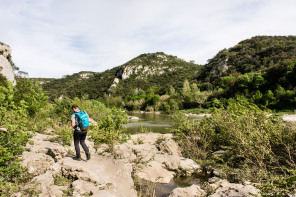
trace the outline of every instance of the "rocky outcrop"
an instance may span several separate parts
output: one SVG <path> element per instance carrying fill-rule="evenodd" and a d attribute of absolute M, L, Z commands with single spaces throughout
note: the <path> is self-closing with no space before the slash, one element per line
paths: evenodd
<path fill-rule="evenodd" d="M 175 63 L 175 61 L 185 62 L 185 60 L 180 59 L 176 57 L 164 54 L 165 53 L 158 52 L 157 53 L 153 53 L 143 54 L 123 65 L 120 68 L 116 73 L 116 77 L 117 77 L 122 80 L 124 80 L 130 78 L 133 74 L 138 79 L 145 79 L 149 76 L 155 75 L 158 76 L 163 74 L 167 72 L 176 71 L 174 70 L 185 68 Z M 174 65 L 175 66 L 173 66 L 167 63 L 171 61 L 172 61 Z"/>
<path fill-rule="evenodd" d="M 92 155 L 90 160 L 76 161 L 72 159 L 74 150 L 73 144 L 67 148 L 57 143 L 51 142 L 58 136 L 50 135 L 36 134 L 26 146 L 27 151 L 22 154 L 22 163 L 34 177 L 23 189 L 33 189 L 40 192 L 40 196 L 64 196 L 66 191 L 68 196 L 132 196 L 137 196 L 134 184 L 134 179 L 141 183 L 164 184 L 170 184 L 175 176 L 190 176 L 194 173 L 198 173 L 202 171 L 202 167 L 194 161 L 181 156 L 180 149 L 176 142 L 172 138 L 172 134 L 165 134 L 149 133 L 132 135 L 130 140 L 125 143 L 116 145 L 114 153 L 106 152 L 108 145 L 102 145 L 98 149 L 94 149 L 94 143 L 87 140 L 86 142 L 90 149 Z M 249 183 L 243 184 L 236 184 L 214 177 L 209 180 L 208 188 L 215 192 L 210 196 L 252 196 L 252 194 L 259 194 L 259 191 Z M 192 185 L 190 187 L 180 188 L 176 188 L 167 192 L 170 197 L 208 196 L 207 189 L 202 186 Z M 60 185 L 58 180 L 61 178 L 69 181 L 68 185 Z M 25 196 L 20 191 L 14 196 Z"/>
<path fill-rule="evenodd" d="M 208 181 L 211 183 L 210 186 L 216 192 L 213 194 L 209 196 L 212 197 L 221 197 L 221 196 L 225 197 L 230 196 L 228 197 L 236 196 L 240 197 L 255 196 L 260 196 L 259 194 L 259 190 L 257 189 L 249 183 L 242 184 L 230 183 L 226 180 L 222 180 L 216 177 L 212 178 Z"/>
<path fill-rule="evenodd" d="M 115 78 L 111 86 L 109 87 L 112 88 L 112 87 L 116 88 L 119 82 L 119 79 L 117 78 Z"/>
<path fill-rule="evenodd" d="M 0 132 L 7 132 L 7 129 L 3 127 L 0 126 Z"/>
<path fill-rule="evenodd" d="M 205 191 L 200 188 L 200 187 L 196 185 L 191 185 L 193 186 L 182 188 L 177 188 L 173 190 L 169 196 L 170 197 L 201 197 L 206 196 L 206 195 Z"/>
<path fill-rule="evenodd" d="M 132 163 L 135 176 L 142 180 L 147 181 L 154 183 L 169 183 L 177 174 L 182 175 L 186 175 L 190 176 L 192 173 L 201 171 L 201 166 L 196 163 L 192 160 L 181 156 L 180 148 L 177 144 L 172 138 L 172 134 L 144 133 L 146 134 L 140 134 L 132 135 L 130 140 L 126 143 L 116 146 L 115 156 L 120 159 L 127 163 Z M 103 155 L 112 157 L 112 155 L 108 153 L 103 153 Z"/>
<path fill-rule="evenodd" d="M 88 72 L 82 71 L 84 72 L 80 72 L 79 75 L 82 79 L 86 79 L 91 78 L 89 77 L 94 75 L 94 72 Z"/>
<path fill-rule="evenodd" d="M 11 56 L 11 49 L 8 45 L 4 45 L 6 44 L 0 42 L 0 73 L 6 77 L 8 81 L 10 81 L 14 83 L 15 85 L 15 81 L 14 70 L 9 60 L 10 60 Z"/>
<path fill-rule="evenodd" d="M 144 79 L 148 77 L 150 75 L 160 75 L 168 71 L 173 71 L 180 67 L 171 68 L 167 66 L 157 67 L 153 67 L 153 65 L 145 66 L 147 65 L 128 65 L 130 66 L 126 66 L 118 71 L 116 74 L 120 79 L 124 80 L 128 78 L 132 75 L 136 75 L 137 77 L 135 78 L 140 79 Z"/>
<path fill-rule="evenodd" d="M 41 175 L 45 173 L 46 171 L 50 169 L 54 162 L 53 158 L 45 154 L 33 152 L 23 152 L 22 156 L 23 160 L 23 166 L 27 168 L 29 173 L 31 173 L 34 175 Z"/>
<path fill-rule="evenodd" d="M 75 156 L 66 152 L 73 152 L 73 145 L 67 149 L 59 144 L 57 143 L 51 142 L 56 136 L 36 133 L 35 135 L 27 145 L 28 151 L 22 153 L 22 165 L 28 168 L 29 173 L 35 176 L 25 187 L 24 189 L 33 189 L 40 192 L 40 196 L 65 196 L 64 192 L 66 191 L 70 192 L 69 196 L 86 196 L 90 195 L 97 196 L 137 196 L 134 186 L 133 180 L 131 176 L 132 172 L 132 166 L 119 160 L 115 160 L 111 158 L 106 157 L 95 154 L 92 143 L 88 141 L 87 142 L 92 154 L 91 160 L 76 161 L 71 158 Z M 57 184 L 58 177 L 72 181 L 68 186 L 61 186 Z M 24 196 L 25 194 L 20 193 L 15 196 Z"/>

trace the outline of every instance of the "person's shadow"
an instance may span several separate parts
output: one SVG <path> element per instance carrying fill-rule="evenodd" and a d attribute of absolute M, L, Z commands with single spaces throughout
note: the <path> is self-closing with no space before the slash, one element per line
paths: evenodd
<path fill-rule="evenodd" d="M 65 157 L 69 157 L 73 159 L 73 161 L 76 156 L 77 155 L 72 154 L 66 154 Z M 85 161 L 86 163 L 86 160 L 81 158 L 81 161 Z"/>

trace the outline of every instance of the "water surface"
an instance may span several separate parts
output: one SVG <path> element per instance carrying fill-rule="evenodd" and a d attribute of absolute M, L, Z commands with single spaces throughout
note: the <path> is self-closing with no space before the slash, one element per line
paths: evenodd
<path fill-rule="evenodd" d="M 139 118 L 139 120 L 129 120 L 129 124 L 122 125 L 127 128 L 127 133 L 133 134 L 146 132 L 163 133 L 170 133 L 172 128 L 174 124 L 174 119 L 172 115 L 156 113 L 143 113 L 129 112 L 128 115 L 130 116 L 134 116 Z M 189 119 L 192 120 L 201 120 L 202 118 L 203 117 L 190 116 Z"/>
<path fill-rule="evenodd" d="M 129 120 L 129 124 L 122 125 L 127 128 L 127 132 L 131 134 L 140 133 L 144 131 L 148 132 L 161 133 L 168 133 L 172 127 L 173 125 L 173 118 L 171 115 L 154 113 L 137 113 L 131 112 L 127 114 L 130 116 L 134 116 L 139 118 L 139 120 Z"/>

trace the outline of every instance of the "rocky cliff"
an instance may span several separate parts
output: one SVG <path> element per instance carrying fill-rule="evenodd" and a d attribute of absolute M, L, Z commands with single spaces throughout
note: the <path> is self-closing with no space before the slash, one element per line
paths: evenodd
<path fill-rule="evenodd" d="M 11 48 L 7 45 L 3 43 L 0 42 L 0 73 L 6 77 L 8 81 L 13 81 L 11 82 L 15 83 L 14 69 L 12 65 L 11 64 Z"/>

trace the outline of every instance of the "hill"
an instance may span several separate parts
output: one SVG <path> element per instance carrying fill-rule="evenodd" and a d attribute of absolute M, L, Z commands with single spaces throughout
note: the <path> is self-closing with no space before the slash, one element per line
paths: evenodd
<path fill-rule="evenodd" d="M 198 71 L 200 67 L 196 64 L 187 62 L 175 56 L 167 55 L 161 52 L 144 54 L 143 54 L 122 65 L 100 73 L 90 72 L 82 72 L 63 77 L 62 79 L 55 79 L 43 84 L 44 89 L 48 92 L 51 98 L 56 98 L 62 96 L 67 96 L 71 98 L 76 97 L 74 96 L 81 97 L 87 94 L 91 98 L 95 99 L 96 98 L 101 97 L 105 94 L 124 97 L 132 93 L 134 89 L 139 88 L 145 91 L 153 86 L 161 93 L 166 91 L 170 85 L 176 88 L 182 87 L 182 85 L 185 79 L 194 80 L 197 76 Z M 84 75 L 88 73 L 86 78 Z"/>
<path fill-rule="evenodd" d="M 232 97 L 238 94 L 242 94 L 252 99 L 255 103 L 270 107 L 287 107 L 293 103 L 293 107 L 296 104 L 294 96 L 295 96 L 296 84 L 296 36 L 258 36 L 242 41 L 231 48 L 222 50 L 203 67 L 198 77 L 199 82 L 202 83 L 202 89 L 220 89 L 219 94 L 213 96 L 220 98 L 227 98 Z"/>
<path fill-rule="evenodd" d="M 222 77 L 231 75 L 244 74 L 250 72 L 267 72 L 274 69 L 284 68 L 296 61 L 296 36 L 257 36 L 240 42 L 232 48 L 222 50 L 203 67 L 199 76 L 199 80 L 206 82 L 210 82 L 216 84 Z"/>

